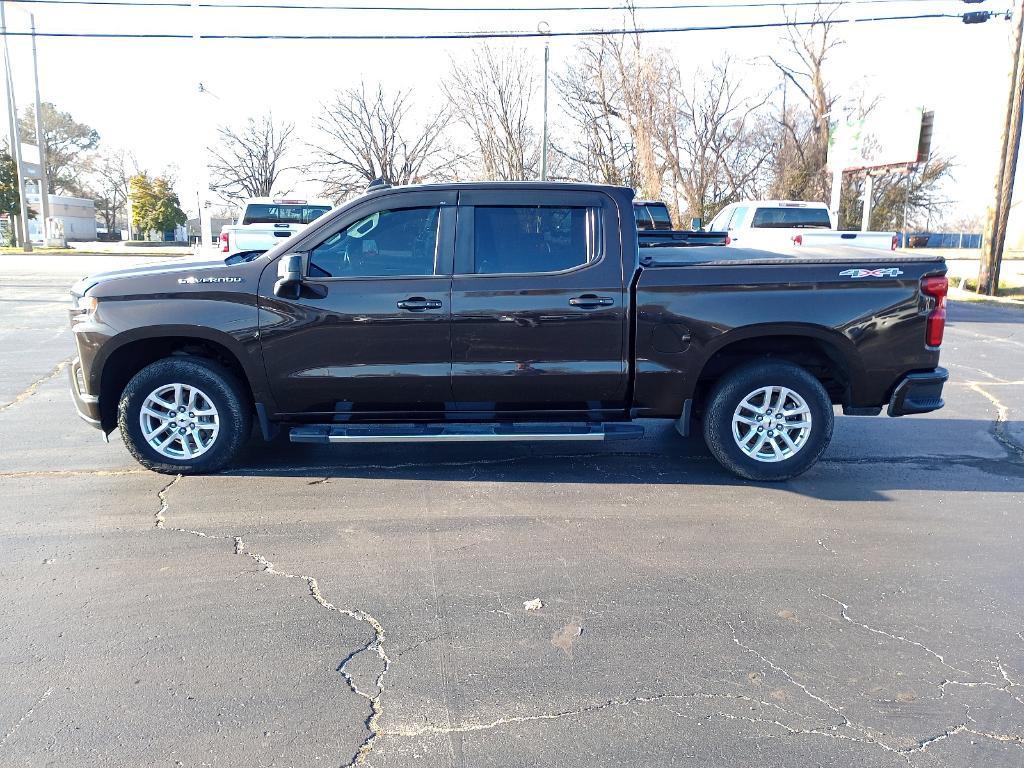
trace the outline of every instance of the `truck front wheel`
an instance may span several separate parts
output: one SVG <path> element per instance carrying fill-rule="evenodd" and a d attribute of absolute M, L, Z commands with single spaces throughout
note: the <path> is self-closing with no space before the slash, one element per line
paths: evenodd
<path fill-rule="evenodd" d="M 804 472 L 816 462 L 830 442 L 834 419 L 831 401 L 822 384 L 806 370 L 790 362 L 766 360 L 746 364 L 727 373 L 713 387 L 703 421 L 703 434 L 708 448 L 721 464 L 740 477 L 757 481 L 780 481 L 792 478 Z"/>
<path fill-rule="evenodd" d="M 238 454 L 250 434 L 251 418 L 248 401 L 235 377 L 221 365 L 202 358 L 172 357 L 154 362 L 137 373 L 126 386 L 119 402 L 118 425 L 127 448 L 140 464 L 153 471 L 169 474 L 201 474 L 214 472 L 228 465 Z"/>

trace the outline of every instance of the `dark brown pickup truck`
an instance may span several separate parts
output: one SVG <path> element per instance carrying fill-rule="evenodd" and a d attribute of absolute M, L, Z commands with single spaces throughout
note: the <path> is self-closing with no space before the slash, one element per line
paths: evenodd
<path fill-rule="evenodd" d="M 834 404 L 856 415 L 923 413 L 940 408 L 946 372 L 937 366 L 945 314 L 946 268 L 941 259 L 876 252 L 787 256 L 715 246 L 640 248 L 629 188 L 555 183 L 480 183 L 377 189 L 326 215 L 266 254 L 239 254 L 216 262 L 178 262 L 95 275 L 74 285 L 71 317 L 79 356 L 70 369 L 72 395 L 81 416 L 106 434 L 118 427 L 130 451 L 145 466 L 164 473 L 211 473 L 228 465 L 251 435 L 254 420 L 265 440 L 287 428 L 291 441 L 332 443 L 622 439 L 643 434 L 637 419 L 671 419 L 684 436 L 697 424 L 716 459 L 742 477 L 760 480 L 788 479 L 812 466 L 831 440 Z"/>

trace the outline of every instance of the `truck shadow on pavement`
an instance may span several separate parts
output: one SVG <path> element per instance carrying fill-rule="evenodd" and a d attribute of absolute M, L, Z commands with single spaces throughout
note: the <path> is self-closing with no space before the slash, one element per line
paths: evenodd
<path fill-rule="evenodd" d="M 709 453 L 699 435 L 681 439 L 668 424 L 647 421 L 647 436 L 641 440 L 591 444 L 461 444 L 439 445 L 364 444 L 356 446 L 292 445 L 282 438 L 272 443 L 252 442 L 236 467 L 224 474 L 238 476 L 305 477 L 312 481 L 358 479 L 547 484 L 736 486 L 770 488 L 822 500 L 849 501 L 888 501 L 896 491 L 1024 493 L 1024 449 L 1016 450 L 1014 442 L 1004 443 L 1012 424 L 970 419 L 902 419 L 874 429 L 849 428 L 850 419 L 838 418 L 833 443 L 816 466 L 798 478 L 784 483 L 758 483 L 737 478 L 721 467 Z"/>

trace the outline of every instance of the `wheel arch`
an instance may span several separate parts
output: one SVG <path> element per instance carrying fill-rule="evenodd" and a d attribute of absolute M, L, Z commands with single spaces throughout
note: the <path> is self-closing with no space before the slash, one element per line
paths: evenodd
<path fill-rule="evenodd" d="M 695 381 L 692 396 L 699 411 L 711 387 L 722 376 L 742 364 L 760 359 L 778 359 L 792 362 L 806 369 L 822 383 L 834 404 L 849 403 L 851 391 L 858 386 L 864 375 L 856 348 L 852 341 L 841 333 L 825 327 L 802 324 L 772 325 L 770 326 L 747 326 L 722 335 L 707 347 Z"/>
<path fill-rule="evenodd" d="M 101 426 L 105 432 L 112 431 L 116 425 L 118 401 L 131 378 L 146 366 L 158 360 L 179 355 L 211 360 L 223 366 L 239 380 L 252 407 L 258 399 L 254 382 L 260 371 L 253 371 L 251 363 L 247 366 L 247 355 L 238 341 L 229 335 L 208 329 L 189 326 L 161 326 L 121 334 L 109 340 L 102 348 L 102 358 L 94 361 L 93 369 L 100 400 Z"/>

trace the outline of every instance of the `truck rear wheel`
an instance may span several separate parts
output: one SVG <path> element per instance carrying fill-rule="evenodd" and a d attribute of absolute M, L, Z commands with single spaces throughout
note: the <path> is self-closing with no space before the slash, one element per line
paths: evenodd
<path fill-rule="evenodd" d="M 214 472 L 226 466 L 236 457 L 250 434 L 251 418 L 247 400 L 241 386 L 230 372 L 216 363 L 201 358 L 171 357 L 152 363 L 134 376 L 125 388 L 118 406 L 118 425 L 127 448 L 141 465 L 153 471 L 169 474 L 201 474 Z"/>
<path fill-rule="evenodd" d="M 816 462 L 830 442 L 834 420 L 831 401 L 822 384 L 806 370 L 790 362 L 765 360 L 743 365 L 722 377 L 712 390 L 703 421 L 703 434 L 710 451 L 722 465 L 740 477 L 757 481 L 780 481 L 792 478 L 804 472 Z"/>

